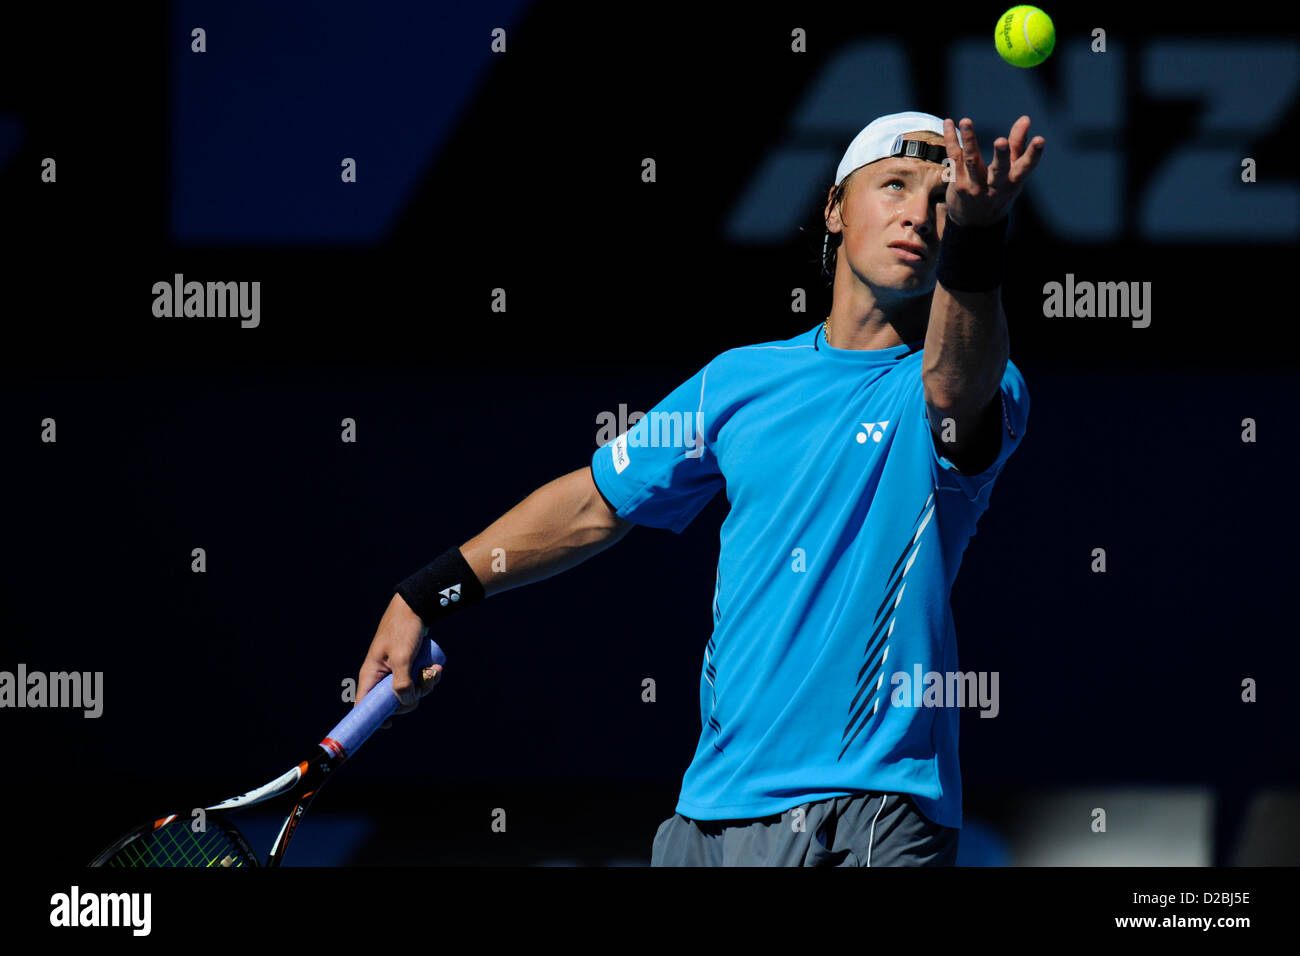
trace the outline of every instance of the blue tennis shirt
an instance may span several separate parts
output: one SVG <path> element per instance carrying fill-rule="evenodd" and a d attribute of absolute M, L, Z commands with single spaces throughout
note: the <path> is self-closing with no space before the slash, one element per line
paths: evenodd
<path fill-rule="evenodd" d="M 781 813 L 800 804 L 865 791 L 910 793 L 923 815 L 944 826 L 961 827 L 961 785 L 958 755 L 959 708 L 922 705 L 923 695 L 898 678 L 959 671 L 949 591 L 997 476 L 1024 434 L 1030 400 L 1020 371 L 1009 361 L 1002 380 L 1003 430 L 997 461 L 979 475 L 964 475 L 935 448 L 923 395 L 921 341 L 879 350 L 843 350 L 827 346 L 819 325 L 790 339 L 734 348 L 718 355 L 591 458 L 594 482 L 620 517 L 637 524 L 682 531 L 721 489 L 731 504 L 721 530 L 711 636 L 704 651 L 700 690 L 702 734 L 683 781 L 677 812 L 699 820 L 746 819 Z"/>

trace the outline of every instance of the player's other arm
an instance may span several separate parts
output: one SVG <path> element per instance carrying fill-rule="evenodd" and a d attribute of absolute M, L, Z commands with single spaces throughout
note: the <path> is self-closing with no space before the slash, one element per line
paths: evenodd
<path fill-rule="evenodd" d="M 922 376 L 928 415 L 936 447 L 965 474 L 978 474 L 995 461 L 1000 447 L 1001 404 L 999 395 L 1000 385 L 1009 357 L 1009 335 L 997 288 L 990 292 L 951 292 L 936 284 L 926 339 Z"/>
<path fill-rule="evenodd" d="M 995 461 L 1001 445 L 999 387 L 1010 355 L 1007 321 L 1000 302 L 1000 272 L 1006 221 L 1011 207 L 1042 155 L 1045 139 L 1028 140 L 1029 116 L 1020 116 L 1007 136 L 994 140 L 994 161 L 985 168 L 971 120 L 963 118 L 961 140 L 951 119 L 945 121 L 945 145 L 954 175 L 948 184 L 945 198 L 937 279 L 926 336 L 922 374 L 928 413 L 937 448 L 966 474 L 980 473 Z"/>
<path fill-rule="evenodd" d="M 576 565 L 619 541 L 634 524 L 616 516 L 596 487 L 588 465 L 541 486 L 458 549 L 480 583 L 487 596 L 550 577 Z M 377 630 L 358 677 L 357 701 L 388 673 L 394 673 L 393 690 L 403 702 L 397 713 L 410 711 L 437 682 L 441 669 L 435 665 L 417 688 L 408 677 L 410 662 L 427 628 L 399 593 L 394 594 Z M 504 552 L 504 562 L 495 559 Z"/>

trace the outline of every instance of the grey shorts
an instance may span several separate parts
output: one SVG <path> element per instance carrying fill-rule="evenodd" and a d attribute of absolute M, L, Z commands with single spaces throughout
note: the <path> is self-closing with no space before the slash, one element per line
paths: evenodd
<path fill-rule="evenodd" d="M 696 821 L 678 813 L 660 825 L 653 842 L 651 866 L 950 866 L 955 864 L 960 830 L 942 826 L 924 817 L 907 794 L 887 793 L 864 793 L 803 804 L 781 814 L 756 819 Z"/>

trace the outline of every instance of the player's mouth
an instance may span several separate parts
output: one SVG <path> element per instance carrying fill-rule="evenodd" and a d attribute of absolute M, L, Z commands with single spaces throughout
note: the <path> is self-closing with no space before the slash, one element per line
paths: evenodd
<path fill-rule="evenodd" d="M 920 261 L 926 259 L 926 251 L 925 247 L 912 243 L 900 241 L 889 243 L 889 247 L 904 261 Z"/>

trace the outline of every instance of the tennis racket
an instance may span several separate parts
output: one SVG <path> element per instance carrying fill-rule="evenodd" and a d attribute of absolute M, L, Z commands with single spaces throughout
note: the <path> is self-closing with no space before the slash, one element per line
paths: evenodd
<path fill-rule="evenodd" d="M 188 813 L 174 813 L 136 827 L 104 850 L 88 865 L 96 867 L 218 867 L 259 866 L 259 857 L 230 819 L 230 813 L 280 798 L 291 806 L 268 855 L 265 866 L 279 867 L 297 826 L 314 797 L 329 778 L 395 711 L 400 703 L 391 688 L 392 674 L 377 683 L 326 736 L 308 758 L 282 775 L 256 789 L 205 808 L 203 826 L 196 831 L 197 820 Z M 417 680 L 425 667 L 445 664 L 445 654 L 432 640 L 425 640 L 412 663 L 412 675 Z"/>

